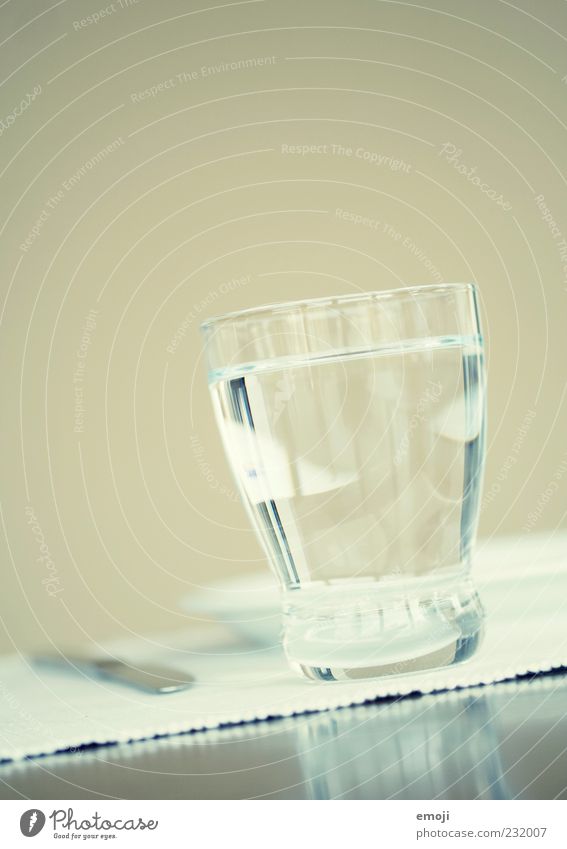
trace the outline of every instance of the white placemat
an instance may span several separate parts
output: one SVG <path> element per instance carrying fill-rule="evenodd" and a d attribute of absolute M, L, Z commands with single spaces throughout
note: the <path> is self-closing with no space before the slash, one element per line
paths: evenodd
<path fill-rule="evenodd" d="M 486 545 L 480 542 L 476 578 L 487 612 L 487 632 L 484 643 L 474 659 L 456 667 L 385 679 L 340 683 L 313 683 L 302 680 L 289 671 L 280 650 L 230 647 L 190 650 L 180 634 L 175 645 L 170 642 L 166 659 L 180 669 L 190 671 L 198 681 L 186 692 L 164 696 L 146 695 L 120 685 L 90 679 L 78 673 L 34 667 L 25 657 L 10 656 L 0 660 L 0 759 L 7 760 L 48 753 L 92 743 L 123 742 L 270 718 L 358 704 L 381 697 L 423 693 L 489 683 L 567 666 L 567 534 L 521 540 L 505 539 Z M 135 662 L 136 656 L 164 658 L 164 645 L 147 639 L 132 646 L 122 644 L 120 653 Z"/>

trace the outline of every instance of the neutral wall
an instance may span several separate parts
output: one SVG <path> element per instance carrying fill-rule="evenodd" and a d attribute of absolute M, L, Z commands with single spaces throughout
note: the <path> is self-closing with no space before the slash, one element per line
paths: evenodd
<path fill-rule="evenodd" d="M 567 273 L 566 177 L 567 22 L 564 2 L 435 0 L 426 4 L 367 0 L 262 0 L 218 5 L 172 0 L 125 2 L 9 0 L 0 6 L 2 372 L 2 650 L 73 643 L 184 625 L 178 598 L 225 575 L 262 567 L 263 559 L 235 493 L 212 420 L 198 330 L 202 317 L 268 301 L 387 288 L 411 282 L 475 280 L 480 288 L 489 359 L 489 446 L 481 534 L 550 532 L 564 523 L 567 474 L 565 383 Z M 337 213 L 338 208 L 370 220 L 356 224 Z"/>

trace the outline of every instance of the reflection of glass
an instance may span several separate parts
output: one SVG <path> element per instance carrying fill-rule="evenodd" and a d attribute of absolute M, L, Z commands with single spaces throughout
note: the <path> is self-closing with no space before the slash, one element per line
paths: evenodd
<path fill-rule="evenodd" d="M 213 319 L 203 324 L 214 408 L 226 451 L 248 512 L 284 590 L 284 646 L 291 665 L 305 676 L 325 680 L 388 675 L 455 663 L 470 656 L 479 642 L 483 610 L 469 578 L 471 549 L 476 529 L 484 452 L 484 367 L 475 289 L 470 284 L 421 287 L 262 307 Z"/>
<path fill-rule="evenodd" d="M 501 799 L 510 797 L 502 771 L 497 742 L 486 697 L 447 698 L 436 696 L 416 700 L 404 700 L 386 705 L 382 709 L 360 708 L 321 714 L 298 726 L 298 747 L 309 797 L 315 799 L 331 799 L 344 797 L 376 799 L 395 798 L 431 799 L 438 798 L 472 798 Z"/>

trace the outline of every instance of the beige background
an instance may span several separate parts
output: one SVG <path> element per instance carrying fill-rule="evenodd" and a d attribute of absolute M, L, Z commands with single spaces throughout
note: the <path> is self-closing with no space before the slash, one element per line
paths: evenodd
<path fill-rule="evenodd" d="M 185 625 L 178 598 L 225 575 L 262 567 L 263 559 L 232 484 L 212 419 L 197 328 L 201 317 L 269 301 L 386 288 L 411 282 L 476 280 L 481 292 L 490 368 L 489 447 L 481 534 L 552 532 L 564 522 L 567 467 L 565 388 L 567 254 L 561 258 L 561 241 L 566 237 L 567 17 L 562 0 L 409 3 L 372 0 L 267 0 L 218 4 L 172 0 L 125 2 L 10 0 L 0 4 L 0 208 L 2 336 L 2 469 L 1 650 L 68 644 Z M 375 225 L 354 224 L 337 216 L 337 208 L 370 217 Z M 317 145 L 302 156 L 287 151 L 287 145 Z M 454 166 L 473 169 L 486 191 Z M 556 228 L 543 221 L 542 195 Z"/>

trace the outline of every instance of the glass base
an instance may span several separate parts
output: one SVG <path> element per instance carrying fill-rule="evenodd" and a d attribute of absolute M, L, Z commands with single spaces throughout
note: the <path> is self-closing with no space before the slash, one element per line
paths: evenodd
<path fill-rule="evenodd" d="M 480 601 L 472 583 L 466 579 L 458 583 L 432 577 L 374 583 L 363 586 L 313 586 L 290 591 L 284 609 L 284 649 L 291 667 L 303 677 L 320 681 L 349 680 L 400 675 L 453 665 L 465 661 L 474 654 L 482 639 L 484 614 Z"/>

